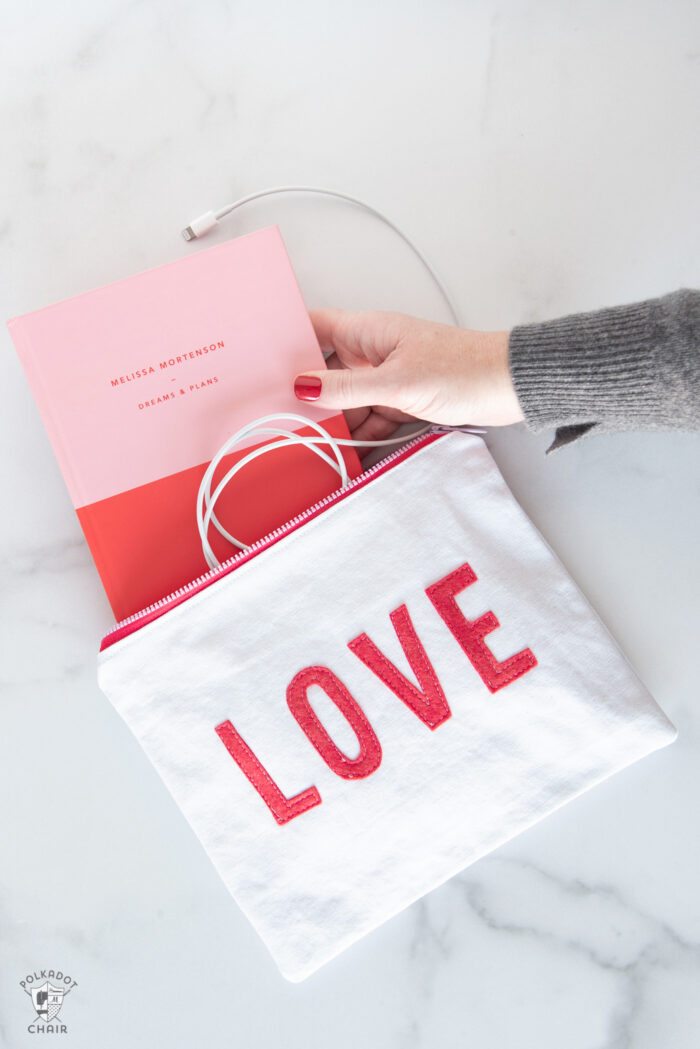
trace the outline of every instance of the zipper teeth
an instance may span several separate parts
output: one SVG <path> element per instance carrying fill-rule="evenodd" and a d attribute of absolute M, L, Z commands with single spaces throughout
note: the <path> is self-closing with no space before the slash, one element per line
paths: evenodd
<path fill-rule="evenodd" d="M 359 485 L 365 484 L 375 473 L 386 468 L 390 463 L 435 435 L 435 430 L 420 435 L 385 457 L 355 478 L 342 488 L 336 490 L 323 498 L 309 508 L 248 546 L 219 565 L 143 609 L 118 622 L 104 635 L 103 642 L 119 631 L 131 625 L 140 619 L 155 612 L 199 587 L 214 581 L 219 576 L 234 568 L 237 562 L 246 560 L 304 522 L 308 518 L 313 516 Z"/>

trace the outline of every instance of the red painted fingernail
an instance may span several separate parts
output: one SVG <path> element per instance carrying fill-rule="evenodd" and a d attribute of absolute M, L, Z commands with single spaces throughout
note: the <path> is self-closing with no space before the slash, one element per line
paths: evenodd
<path fill-rule="evenodd" d="M 320 396 L 322 384 L 319 378 L 312 376 L 302 376 L 296 378 L 294 384 L 294 392 L 296 397 L 301 400 L 308 401 L 316 400 Z"/>

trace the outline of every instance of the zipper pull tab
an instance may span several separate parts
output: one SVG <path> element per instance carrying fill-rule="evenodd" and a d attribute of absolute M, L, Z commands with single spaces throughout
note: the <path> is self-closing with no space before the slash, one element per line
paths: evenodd
<path fill-rule="evenodd" d="M 431 428 L 431 432 L 436 433 L 447 433 L 455 431 L 478 435 L 482 435 L 488 432 L 486 429 L 482 428 L 473 427 L 466 424 L 454 426 L 450 426 L 439 424 L 433 424 Z"/>

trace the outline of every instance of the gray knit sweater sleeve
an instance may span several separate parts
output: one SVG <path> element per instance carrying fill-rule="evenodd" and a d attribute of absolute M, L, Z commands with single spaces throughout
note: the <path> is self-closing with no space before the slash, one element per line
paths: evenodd
<path fill-rule="evenodd" d="M 700 291 L 684 289 L 659 298 L 514 328 L 509 339 L 509 364 L 516 393 L 528 427 L 536 433 L 555 426 L 556 436 L 547 453 L 586 434 L 636 430 L 700 430 Z"/>

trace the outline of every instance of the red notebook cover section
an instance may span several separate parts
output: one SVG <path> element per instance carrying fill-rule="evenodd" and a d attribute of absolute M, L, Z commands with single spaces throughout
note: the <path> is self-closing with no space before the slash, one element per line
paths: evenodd
<path fill-rule="evenodd" d="M 341 439 L 349 436 L 344 417 L 296 401 L 292 387 L 295 374 L 324 367 L 323 359 L 278 228 L 271 227 L 7 321 L 115 616 L 121 620 L 175 591 L 207 570 L 196 526 L 196 495 L 205 467 L 226 438 L 261 415 L 290 412 L 311 417 Z M 292 447 L 261 456 L 238 473 L 217 503 L 217 519 L 243 543 L 254 542 L 337 488 L 338 474 L 306 448 Z M 212 546 L 221 561 L 237 552 L 211 528 Z M 225 459 L 215 480 L 254 447 L 253 441 Z M 362 470 L 354 449 L 343 449 L 351 478 Z"/>

